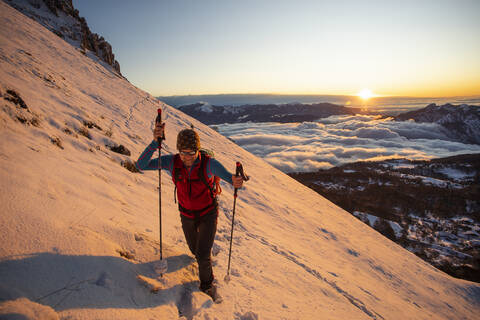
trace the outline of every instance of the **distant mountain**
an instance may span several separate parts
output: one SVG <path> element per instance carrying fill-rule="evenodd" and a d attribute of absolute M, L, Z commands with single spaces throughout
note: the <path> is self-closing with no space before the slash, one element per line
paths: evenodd
<path fill-rule="evenodd" d="M 395 117 L 395 120 L 403 121 L 412 119 L 417 122 L 432 122 L 440 124 L 447 129 L 451 138 L 465 143 L 476 144 L 480 144 L 480 106 L 468 105 L 465 104 L 461 105 L 446 104 L 438 107 L 436 104 L 431 104 L 422 109 L 400 114 Z"/>
<path fill-rule="evenodd" d="M 347 102 L 354 103 L 358 97 L 341 95 L 317 95 L 309 94 L 303 95 L 259 93 L 257 94 L 215 94 L 193 95 L 160 96 L 156 98 L 166 103 L 177 108 L 183 106 L 201 102 L 219 106 L 236 106 L 260 104 L 264 105 L 269 104 L 284 104 L 297 103 L 308 104 L 324 102 L 332 103 L 342 105 L 346 104 Z"/>
<path fill-rule="evenodd" d="M 115 60 L 111 45 L 102 37 L 97 34 L 90 31 L 85 18 L 79 16 L 79 11 L 75 9 L 71 0 L 4 0 L 10 5 L 32 19 L 38 22 L 45 27 L 74 46 L 81 49 L 84 54 L 90 51 L 101 60 L 111 66 L 120 75 L 121 75 L 119 62 Z"/>
<path fill-rule="evenodd" d="M 263 104 L 236 106 L 217 106 L 206 103 L 196 103 L 194 104 L 179 107 L 178 109 L 202 122 L 207 125 L 227 123 L 258 122 L 276 122 L 285 123 L 310 121 L 335 115 L 353 115 L 362 112 L 357 108 L 351 108 L 329 103 L 303 104 L 298 103 L 286 104 Z"/>

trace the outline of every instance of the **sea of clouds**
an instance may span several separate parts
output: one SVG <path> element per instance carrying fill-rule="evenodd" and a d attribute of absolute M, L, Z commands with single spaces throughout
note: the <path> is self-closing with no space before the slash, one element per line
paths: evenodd
<path fill-rule="evenodd" d="M 383 118 L 379 116 L 333 116 L 313 122 L 293 123 L 245 123 L 216 125 L 220 133 L 230 138 L 245 149 L 265 160 L 275 167 L 285 172 L 298 172 L 315 171 L 328 168 L 350 162 L 399 158 L 406 158 L 414 160 L 419 160 L 450 156 L 459 154 L 480 152 L 480 145 L 471 145 L 453 141 L 447 137 L 445 129 L 436 123 L 417 123 L 413 121 L 396 121 L 391 118 Z"/>

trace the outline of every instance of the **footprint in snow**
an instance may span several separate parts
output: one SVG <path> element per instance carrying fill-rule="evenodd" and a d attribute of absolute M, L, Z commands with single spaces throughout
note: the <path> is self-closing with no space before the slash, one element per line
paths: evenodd
<path fill-rule="evenodd" d="M 235 320 L 257 320 L 259 319 L 257 314 L 251 311 L 249 311 L 242 315 L 237 312 L 236 314 L 235 312 Z"/>
<path fill-rule="evenodd" d="M 319 228 L 319 232 L 320 231 L 324 234 L 323 237 L 328 240 L 331 239 L 335 241 L 337 241 L 337 237 L 334 234 L 323 228 Z"/>
<path fill-rule="evenodd" d="M 113 281 L 110 276 L 105 270 L 104 272 L 102 272 L 97 280 L 96 279 L 95 285 L 110 289 L 113 285 Z"/>
<path fill-rule="evenodd" d="M 212 300 L 208 296 L 201 292 L 194 286 L 187 284 L 182 289 L 181 295 L 179 299 L 176 304 L 178 310 L 179 318 L 189 320 L 194 318 L 196 314 L 200 312 L 203 309 L 210 308 L 213 304 Z"/>
<path fill-rule="evenodd" d="M 349 254 L 353 256 L 358 257 L 359 255 L 359 253 L 352 249 L 348 249 L 347 252 Z"/>
<path fill-rule="evenodd" d="M 179 317 L 183 317 L 187 319 L 192 319 L 194 315 L 194 310 L 192 302 L 192 288 L 186 286 L 184 287 L 183 287 L 180 299 L 177 303 L 177 307 L 179 315 Z"/>
<path fill-rule="evenodd" d="M 213 256 L 217 256 L 218 254 L 222 249 L 221 248 L 218 244 L 214 243 L 212 249 L 212 254 Z"/>
<path fill-rule="evenodd" d="M 232 268 L 230 272 L 231 275 L 236 277 L 240 277 L 240 273 L 237 269 L 233 268 Z"/>

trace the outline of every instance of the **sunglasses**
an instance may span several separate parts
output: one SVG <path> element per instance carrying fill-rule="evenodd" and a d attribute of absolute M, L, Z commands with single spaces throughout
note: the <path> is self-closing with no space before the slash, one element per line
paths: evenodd
<path fill-rule="evenodd" d="M 179 151 L 180 154 L 186 156 L 194 156 L 196 153 L 196 151 Z"/>

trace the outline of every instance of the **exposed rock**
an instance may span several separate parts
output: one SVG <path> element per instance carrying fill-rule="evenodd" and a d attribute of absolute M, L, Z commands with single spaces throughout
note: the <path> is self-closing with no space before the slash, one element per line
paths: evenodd
<path fill-rule="evenodd" d="M 13 102 L 13 103 L 21 108 L 26 109 L 28 110 L 28 106 L 26 104 L 23 100 L 18 93 L 13 90 L 7 90 L 5 95 L 4 98 L 5 100 Z"/>
<path fill-rule="evenodd" d="M 120 64 L 115 59 L 115 55 L 113 54 L 111 45 L 102 37 L 97 34 L 90 31 L 85 18 L 79 16 L 79 11 L 75 9 L 71 0 L 26 0 L 22 1 L 6 0 L 10 5 L 29 17 L 35 20 L 60 37 L 70 43 L 78 47 L 83 51 L 88 50 L 92 52 L 102 60 L 113 68 L 115 72 L 121 75 L 120 68 Z"/>
<path fill-rule="evenodd" d="M 68 15 L 75 16 L 75 13 L 78 17 L 78 10 L 75 10 L 74 8 L 71 0 L 42 0 L 45 4 L 50 10 L 53 13 L 58 17 L 59 16 L 58 11 L 62 11 L 68 14 Z M 32 1 L 35 3 L 34 7 L 38 7 L 38 2 L 40 1 Z"/>
<path fill-rule="evenodd" d="M 135 164 L 135 163 L 130 160 L 126 160 L 121 162 L 121 165 L 131 172 L 135 173 L 139 173 L 140 172 L 137 168 Z M 144 239 L 142 238 L 137 238 L 137 235 L 135 235 L 135 239 L 136 241 L 140 241 Z"/>
<path fill-rule="evenodd" d="M 121 145 L 116 145 L 117 144 L 113 145 L 107 145 L 105 146 L 111 150 L 112 151 L 121 154 L 129 156 L 131 155 L 131 153 L 125 146 Z"/>

